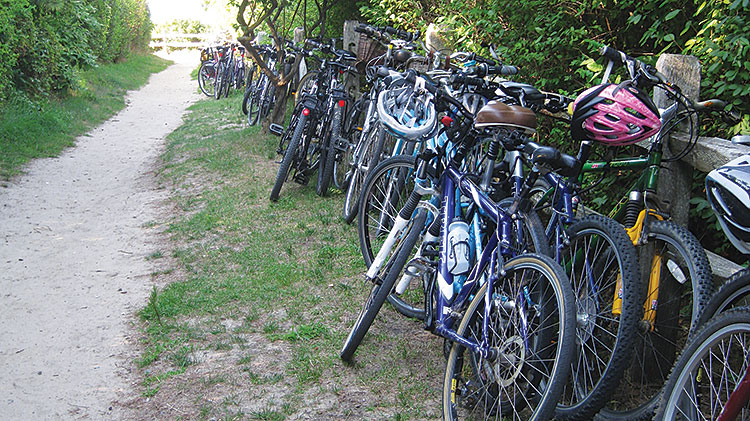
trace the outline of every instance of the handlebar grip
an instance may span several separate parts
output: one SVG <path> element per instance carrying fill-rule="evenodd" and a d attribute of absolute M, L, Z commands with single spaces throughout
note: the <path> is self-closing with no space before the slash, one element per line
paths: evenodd
<path fill-rule="evenodd" d="M 601 55 L 617 64 L 625 64 L 625 62 L 632 59 L 623 52 L 613 48 L 606 46 L 602 46 L 600 50 Z"/>
<path fill-rule="evenodd" d="M 464 75 L 456 74 L 451 79 L 451 83 L 456 83 L 469 85 L 476 86 L 482 86 L 484 83 L 484 79 L 477 77 L 473 77 Z"/>
<path fill-rule="evenodd" d="M 514 75 L 518 73 L 519 69 L 515 66 L 505 65 L 499 66 L 488 66 L 488 74 L 510 75 Z"/>
<path fill-rule="evenodd" d="M 356 32 L 361 33 L 367 33 L 368 28 L 369 29 L 366 25 L 361 24 L 354 28 L 355 33 Z"/>

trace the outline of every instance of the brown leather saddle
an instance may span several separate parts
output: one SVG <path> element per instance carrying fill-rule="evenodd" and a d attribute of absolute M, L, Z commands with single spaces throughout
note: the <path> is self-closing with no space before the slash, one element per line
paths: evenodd
<path fill-rule="evenodd" d="M 479 110 L 475 117 L 474 126 L 477 128 L 484 128 L 503 127 L 518 130 L 527 135 L 534 134 L 537 123 L 536 115 L 531 109 L 516 105 L 510 106 L 498 101 L 492 100 Z"/>

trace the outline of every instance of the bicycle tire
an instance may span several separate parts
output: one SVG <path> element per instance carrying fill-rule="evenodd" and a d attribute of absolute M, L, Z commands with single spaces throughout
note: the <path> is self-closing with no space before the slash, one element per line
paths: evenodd
<path fill-rule="evenodd" d="M 362 138 L 362 129 L 363 125 L 361 120 L 365 117 L 362 111 L 363 104 L 366 103 L 366 97 L 363 96 L 348 108 L 348 112 L 345 114 L 346 118 L 342 120 L 342 138 L 346 140 L 343 150 L 338 153 L 334 165 L 333 181 L 336 188 L 342 191 L 346 191 L 354 169 L 354 155 L 355 149 Z"/>
<path fill-rule="evenodd" d="M 319 196 L 324 197 L 328 195 L 328 190 L 332 180 L 334 167 L 337 151 L 336 147 L 340 134 L 342 109 L 334 103 L 334 108 L 328 129 L 322 141 L 323 145 L 320 158 L 321 164 L 318 172 L 319 176 L 316 188 L 316 192 Z"/>
<path fill-rule="evenodd" d="M 351 362 L 354 354 L 371 325 L 394 285 L 395 281 L 401 272 L 416 243 L 426 219 L 426 211 L 420 209 L 411 220 L 399 243 L 395 244 L 390 256 L 381 268 L 377 278 L 382 279 L 382 283 L 374 285 L 353 327 L 345 341 L 340 354 L 341 359 L 347 362 Z"/>
<path fill-rule="evenodd" d="M 491 308 L 488 333 L 493 334 L 491 338 L 482 338 L 482 323 L 488 283 L 483 284 L 466 310 L 457 329 L 458 335 L 478 341 L 489 339 L 492 347 L 503 353 L 504 363 L 490 363 L 459 343 L 453 343 L 447 361 L 442 394 L 443 419 L 451 421 L 462 419 L 501 419 L 546 420 L 553 416 L 556 404 L 570 370 L 576 336 L 575 307 L 572 291 L 560 266 L 547 256 L 531 254 L 509 259 L 503 267 L 505 274 L 494 283 L 493 296 L 512 297 L 523 295 L 533 302 L 539 302 L 534 307 L 535 311 L 524 322 L 518 305 L 497 304 L 501 300 L 489 300 L 496 305 Z M 524 305 L 527 301 L 510 299 L 504 303 L 512 301 Z"/>
<path fill-rule="evenodd" d="M 561 251 L 559 259 L 570 280 L 576 302 L 577 331 L 576 358 L 555 415 L 557 419 L 589 420 L 609 401 L 630 363 L 633 351 L 632 342 L 635 337 L 639 321 L 643 314 L 643 297 L 638 268 L 636 251 L 624 228 L 613 220 L 599 215 L 591 215 L 577 221 L 567 228 L 569 243 Z M 614 301 L 619 289 L 618 284 L 623 288 L 620 309 L 615 311 Z"/>
<path fill-rule="evenodd" d="M 243 96 L 242 104 L 241 108 L 244 115 L 248 115 L 248 105 L 250 101 L 253 94 L 252 88 L 248 87 L 247 87 Z"/>
<path fill-rule="evenodd" d="M 214 98 L 218 100 L 221 96 L 222 85 L 223 75 L 223 65 L 220 61 L 217 68 L 215 81 Z"/>
<path fill-rule="evenodd" d="M 288 176 L 291 165 L 296 155 L 298 146 L 299 146 L 306 123 L 307 119 L 306 115 L 299 115 L 296 121 L 296 125 L 293 127 L 290 126 L 287 130 L 293 130 L 292 136 L 286 149 L 276 177 L 274 185 L 270 194 L 270 200 L 274 202 L 278 200 L 281 188 Z"/>
<path fill-rule="evenodd" d="M 551 252 L 546 235 L 539 219 L 535 212 L 531 209 L 528 213 L 523 213 L 519 212 L 518 217 L 515 221 L 514 230 L 522 229 L 521 237 L 513 236 L 511 249 L 515 250 L 520 253 L 536 253 L 551 256 Z M 388 298 L 389 303 L 401 314 L 407 317 L 423 320 L 425 316 L 424 295 L 421 284 L 410 286 L 418 290 L 410 293 L 409 289 L 400 295 L 391 292 Z M 513 201 L 513 198 L 507 198 L 498 203 L 501 207 L 508 208 Z"/>
<path fill-rule="evenodd" d="M 224 87 L 222 93 L 225 98 L 228 98 L 231 88 L 233 84 L 233 70 L 231 66 L 231 62 L 229 62 L 225 68 L 225 75 L 223 83 Z"/>
<path fill-rule="evenodd" d="M 741 306 L 750 306 L 750 268 L 746 268 L 735 273 L 729 278 L 717 289 L 704 309 L 698 319 L 698 325 L 705 323 L 713 317 L 728 309 Z"/>
<path fill-rule="evenodd" d="M 600 418 L 618 420 L 625 418 L 639 420 L 652 419 L 658 403 L 658 396 L 668 377 L 671 368 L 690 334 L 698 324 L 698 317 L 709 302 L 714 290 L 710 266 L 704 250 L 697 239 L 686 229 L 670 221 L 650 220 L 647 242 L 637 248 L 641 261 L 655 263 L 655 256 L 662 256 L 659 268 L 659 299 L 653 331 L 643 319 L 640 323 L 633 345 L 635 349 L 632 364 L 624 373 L 616 398 L 610 401 L 599 413 Z M 641 276 L 643 288 L 647 287 L 649 273 Z M 678 277 L 685 277 L 681 283 Z"/>
<path fill-rule="evenodd" d="M 202 93 L 209 97 L 212 97 L 214 93 L 215 66 L 214 63 L 206 61 L 202 63 L 199 69 L 199 76 L 198 80 L 199 84 L 199 88 L 201 89 Z M 208 89 L 210 85 L 212 89 Z"/>
<path fill-rule="evenodd" d="M 378 123 L 373 123 L 377 125 L 374 126 L 364 141 L 367 142 L 357 158 L 358 161 L 352 165 L 350 178 L 342 214 L 343 218 L 347 223 L 351 223 L 358 214 L 360 201 L 360 196 L 364 188 L 369 172 L 379 164 L 385 137 L 385 132 L 382 126 Z"/>
<path fill-rule="evenodd" d="M 400 189 L 398 200 L 385 203 L 382 199 L 385 194 L 389 194 L 392 200 L 395 196 L 393 192 L 387 193 L 388 183 L 394 184 L 401 173 L 411 174 L 415 167 L 416 157 L 400 155 L 384 160 L 379 164 L 368 174 L 361 194 L 357 227 L 362 255 L 366 266 L 369 267 L 381 244 L 380 240 L 390 229 L 390 225 L 395 219 L 413 189 L 413 184 L 405 183 Z M 386 225 L 381 224 L 383 212 L 386 216 L 385 221 Z"/>
<path fill-rule="evenodd" d="M 319 71 L 317 70 L 307 72 L 300 80 L 297 89 L 295 93 L 295 105 L 300 101 L 305 93 L 309 92 L 311 88 L 317 81 Z"/>
<path fill-rule="evenodd" d="M 677 420 L 716 419 L 723 409 L 729 396 L 735 389 L 746 372 L 749 360 L 747 350 L 750 345 L 750 307 L 738 307 L 729 310 L 709 320 L 697 330 L 684 349 L 674 366 L 665 387 L 655 419 L 668 421 Z M 738 419 L 744 420 L 750 418 L 750 408 L 746 402 Z M 715 369 L 720 370 L 720 374 L 714 374 Z M 711 381 L 718 377 L 720 382 Z"/>
<path fill-rule="evenodd" d="M 266 118 L 269 114 L 275 102 L 275 95 L 276 85 L 268 78 L 268 86 L 262 98 L 261 98 L 259 118 Z"/>
<path fill-rule="evenodd" d="M 261 109 L 261 99 L 264 93 L 267 88 L 268 80 L 267 76 L 261 75 L 257 82 L 253 93 L 250 99 L 250 104 L 248 108 L 248 124 L 252 126 L 258 123 L 260 119 Z"/>

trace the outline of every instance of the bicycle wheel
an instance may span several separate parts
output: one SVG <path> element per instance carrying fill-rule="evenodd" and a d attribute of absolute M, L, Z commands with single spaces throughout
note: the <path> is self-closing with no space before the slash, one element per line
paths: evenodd
<path fill-rule="evenodd" d="M 210 62 L 203 62 L 199 69 L 199 76 L 198 80 L 200 89 L 205 95 L 210 97 L 214 96 L 214 81 L 216 73 L 214 63 Z"/>
<path fill-rule="evenodd" d="M 656 307 L 655 318 L 651 321 L 644 317 L 639 323 L 636 339 L 631 343 L 635 348 L 633 361 L 624 374 L 616 395 L 599 414 L 603 419 L 651 419 L 658 403 L 658 394 L 668 378 L 670 369 L 686 342 L 688 335 L 697 325 L 697 318 L 709 301 L 713 291 L 710 267 L 705 252 L 698 241 L 690 232 L 670 221 L 660 221 L 652 220 L 649 224 L 648 241 L 638 249 L 641 262 L 652 262 L 647 266 L 648 274 L 641 276 L 643 288 L 647 288 L 650 278 L 658 282 L 658 301 L 654 304 L 651 298 L 646 298 L 649 308 Z"/>
<path fill-rule="evenodd" d="M 577 345 L 576 358 L 572 365 L 570 377 L 556 411 L 556 417 L 560 419 L 591 419 L 609 400 L 631 360 L 638 322 L 643 314 L 643 296 L 639 277 L 636 251 L 623 227 L 611 219 L 593 214 L 576 222 L 567 229 L 569 244 L 561 250 L 559 260 L 569 277 L 576 301 L 577 323 Z"/>
<path fill-rule="evenodd" d="M 413 174 L 416 163 L 416 157 L 401 155 L 384 160 L 374 168 L 366 178 L 360 198 L 360 205 L 358 221 L 358 231 L 361 250 L 366 267 L 370 267 L 374 255 L 376 255 L 387 235 L 393 222 L 414 188 Z"/>
<path fill-rule="evenodd" d="M 365 116 L 363 110 L 367 103 L 366 98 L 362 97 L 351 106 L 342 121 L 341 129 L 342 135 L 341 144 L 342 150 L 340 150 L 334 163 L 333 181 L 335 186 L 342 191 L 346 191 L 353 169 L 354 151 L 362 137 L 362 133 L 363 121 Z"/>
<path fill-rule="evenodd" d="M 268 116 L 272 108 L 275 101 L 275 91 L 276 87 L 274 83 L 269 79 L 267 79 L 267 87 L 265 91 L 265 94 L 261 97 L 260 106 L 259 118 L 264 118 Z"/>
<path fill-rule="evenodd" d="M 735 273 L 720 286 L 712 296 L 710 300 L 700 315 L 697 324 L 701 325 L 722 312 L 731 308 L 743 306 L 750 306 L 750 268 L 746 268 Z"/>
<path fill-rule="evenodd" d="M 295 95 L 295 105 L 300 101 L 305 93 L 310 92 L 313 86 L 317 83 L 317 79 L 319 71 L 311 71 L 307 73 L 300 79 Z"/>
<path fill-rule="evenodd" d="M 215 86 L 214 93 L 214 98 L 218 100 L 222 96 L 224 67 L 220 61 L 216 68 L 216 76 L 214 86 Z"/>
<path fill-rule="evenodd" d="M 731 394 L 735 392 L 748 371 L 748 362 L 750 362 L 750 307 L 739 307 L 727 311 L 713 318 L 696 331 L 676 363 L 664 389 L 664 393 L 655 420 L 716 420 L 724 409 Z M 746 398 L 736 409 L 735 417 L 739 420 L 750 419 L 750 406 Z M 747 393 L 747 389 L 736 393 Z M 727 419 L 733 419 L 727 412 Z"/>
<path fill-rule="evenodd" d="M 302 136 L 306 126 L 307 117 L 302 114 L 295 119 L 293 116 L 292 121 L 297 123 L 292 126 L 292 125 L 286 130 L 293 130 L 292 135 L 285 151 L 284 156 L 280 165 L 274 185 L 270 194 L 270 200 L 274 202 L 278 200 L 281 187 L 288 177 L 290 168 L 295 157 L 302 138 Z"/>
<path fill-rule="evenodd" d="M 316 188 L 316 193 L 320 196 L 327 196 L 329 187 L 333 176 L 334 164 L 336 157 L 336 146 L 341 133 L 341 128 L 342 108 L 334 105 L 333 114 L 323 139 L 321 141 L 322 145 L 320 161 L 320 167 L 318 171 L 318 182 Z"/>
<path fill-rule="evenodd" d="M 394 245 L 389 257 L 383 264 L 376 278 L 375 283 L 356 321 L 344 343 L 340 356 L 343 361 L 351 362 L 354 353 L 372 324 L 377 314 L 391 291 L 396 280 L 410 256 L 424 225 L 426 217 L 426 211 L 420 209 L 409 222 L 399 241 Z"/>
<path fill-rule="evenodd" d="M 443 420 L 473 419 L 544 420 L 551 418 L 570 370 L 575 340 L 575 303 L 566 276 L 559 266 L 548 257 L 533 254 L 517 256 L 504 264 L 505 274 L 494 282 L 491 300 L 487 298 L 487 282 L 480 288 L 464 314 L 456 333 L 462 337 L 481 344 L 486 339 L 490 348 L 498 354 L 494 360 L 484 357 L 457 343 L 453 343 L 447 362 L 442 395 Z M 489 312 L 487 338 L 483 337 L 484 316 Z M 487 312 L 484 307 L 487 301 L 493 306 Z"/>
<path fill-rule="evenodd" d="M 248 116 L 248 124 L 252 126 L 253 125 L 257 124 L 260 118 L 261 103 L 261 99 L 264 95 L 264 93 L 267 88 L 268 83 L 268 79 L 266 75 L 261 75 L 256 84 L 253 93 L 250 97 L 247 116 Z"/>
<path fill-rule="evenodd" d="M 371 128 L 365 138 L 363 147 L 359 150 L 350 168 L 350 178 L 345 199 L 343 213 L 343 218 L 347 223 L 351 223 L 358 214 L 361 194 L 370 171 L 380 162 L 385 136 L 385 131 L 379 123 L 375 123 Z M 412 168 L 414 165 L 415 160 L 412 160 Z"/>

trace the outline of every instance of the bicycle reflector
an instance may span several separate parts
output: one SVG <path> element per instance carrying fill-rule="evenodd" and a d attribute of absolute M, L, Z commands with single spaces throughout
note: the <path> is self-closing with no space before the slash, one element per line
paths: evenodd
<path fill-rule="evenodd" d="M 338 101 L 338 106 L 342 108 L 345 107 L 346 103 L 346 101 L 342 99 Z"/>
<path fill-rule="evenodd" d="M 311 111 L 307 108 L 305 108 L 302 110 L 302 114 L 305 116 L 309 116 L 310 112 Z"/>

